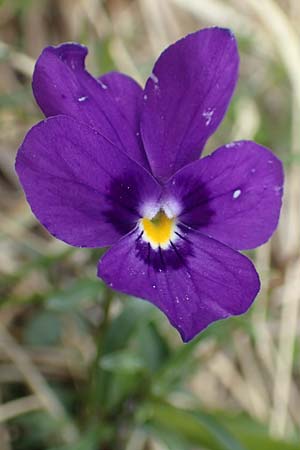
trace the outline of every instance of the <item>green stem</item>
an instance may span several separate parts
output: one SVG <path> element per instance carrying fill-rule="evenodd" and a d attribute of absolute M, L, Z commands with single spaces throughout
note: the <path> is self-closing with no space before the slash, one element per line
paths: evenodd
<path fill-rule="evenodd" d="M 96 338 L 96 354 L 93 362 L 91 366 L 90 374 L 89 381 L 90 379 L 89 390 L 89 397 L 90 412 L 93 416 L 98 415 L 98 406 L 97 386 L 99 378 L 100 368 L 100 364 L 101 358 L 103 354 L 105 337 L 106 333 L 109 323 L 109 316 L 110 308 L 112 301 L 114 293 L 110 288 L 106 287 L 103 298 L 103 319 L 99 327 Z"/>
<path fill-rule="evenodd" d="M 108 327 L 109 321 L 109 317 L 110 307 L 113 299 L 114 293 L 111 289 L 106 286 L 105 288 L 105 292 L 103 300 L 103 319 L 99 327 L 96 341 L 97 345 L 96 357 L 95 358 L 94 362 L 97 366 L 102 355 L 105 335 Z"/>

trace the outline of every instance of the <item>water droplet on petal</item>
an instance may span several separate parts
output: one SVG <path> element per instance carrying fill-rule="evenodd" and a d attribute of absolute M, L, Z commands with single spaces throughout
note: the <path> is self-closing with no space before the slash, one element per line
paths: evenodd
<path fill-rule="evenodd" d="M 105 90 L 108 89 L 108 86 L 102 81 L 101 80 L 97 80 L 101 87 L 101 88 Z"/>
<path fill-rule="evenodd" d="M 233 194 L 233 198 L 236 199 L 241 195 L 241 191 L 242 190 L 238 189 L 234 191 Z"/>
<path fill-rule="evenodd" d="M 210 124 L 215 111 L 215 109 L 212 109 L 208 108 L 207 110 L 202 113 L 202 115 L 205 119 L 206 120 L 205 125 L 208 126 L 210 125 L 208 124 Z"/>
<path fill-rule="evenodd" d="M 83 102 L 87 100 L 89 98 L 86 96 L 82 96 L 78 98 L 78 102 Z"/>
<path fill-rule="evenodd" d="M 157 76 L 153 73 L 150 75 L 150 77 L 155 84 L 157 84 L 159 80 Z"/>
<path fill-rule="evenodd" d="M 225 148 L 231 148 L 235 147 L 236 144 L 233 142 L 227 144 L 226 143 Z"/>

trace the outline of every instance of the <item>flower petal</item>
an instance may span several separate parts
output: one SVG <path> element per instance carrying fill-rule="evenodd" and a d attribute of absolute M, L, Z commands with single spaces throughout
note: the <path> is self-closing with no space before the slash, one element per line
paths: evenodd
<path fill-rule="evenodd" d="M 132 232 L 110 248 L 99 263 L 98 274 L 107 283 L 116 290 L 148 300 L 154 304 L 166 314 L 171 324 L 178 329 L 184 341 L 188 341 L 205 328 L 212 322 L 234 315 L 243 314 L 250 306 L 259 290 L 259 278 L 251 261 L 244 256 L 222 244 L 197 232 L 184 227 L 180 229 L 178 239 L 170 245 L 169 250 L 152 250 L 148 244 L 138 235 L 138 231 Z"/>
<path fill-rule="evenodd" d="M 142 137 L 153 174 L 162 179 L 166 179 L 186 164 L 198 158 L 206 141 L 215 130 L 221 121 L 227 108 L 237 80 L 239 59 L 236 42 L 230 30 L 215 28 L 210 28 L 191 34 L 172 45 L 164 51 L 155 64 L 152 75 L 148 80 L 144 92 L 144 104 L 141 122 Z"/>
<path fill-rule="evenodd" d="M 110 245 L 132 229 L 143 214 L 143 205 L 157 202 L 161 188 L 151 175 L 143 168 L 96 131 L 68 116 L 57 116 L 45 120 L 31 129 L 27 135 L 17 155 L 16 169 L 32 211 L 49 232 L 58 238 L 74 246 L 95 247 Z"/>
<path fill-rule="evenodd" d="M 73 43 L 68 43 L 55 47 L 48 47 L 43 51 L 36 64 L 33 79 L 33 91 L 38 104 L 47 117 L 62 114 L 69 115 L 81 121 L 98 130 L 131 157 L 144 166 L 149 168 L 139 133 L 139 127 L 142 96 L 142 89 L 133 79 L 120 73 L 113 73 L 105 75 L 97 80 L 88 73 L 85 69 L 84 61 L 87 54 L 87 48 L 81 45 Z"/>
<path fill-rule="evenodd" d="M 278 223 L 282 200 L 283 184 L 283 170 L 281 161 L 269 150 L 251 141 L 239 141 L 218 149 L 211 155 L 193 163 L 180 170 L 168 183 L 166 196 L 175 199 L 179 203 L 180 215 L 180 220 L 186 224 L 238 250 L 255 248 L 268 240 L 275 230 Z"/>

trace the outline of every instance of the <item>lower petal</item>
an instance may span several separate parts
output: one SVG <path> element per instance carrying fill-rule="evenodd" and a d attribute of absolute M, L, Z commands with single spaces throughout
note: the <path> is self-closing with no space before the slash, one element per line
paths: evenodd
<path fill-rule="evenodd" d="M 151 302 L 166 314 L 170 322 L 180 333 L 183 341 L 187 342 L 213 322 L 230 316 L 244 313 L 250 306 L 258 293 L 260 285 L 258 276 L 252 263 L 249 259 L 217 241 L 185 227 L 180 227 L 176 233 L 176 238 L 166 250 L 153 250 L 150 245 L 145 242 L 137 230 L 132 232 L 123 238 L 108 251 L 99 263 L 98 274 L 107 283 L 116 290 L 145 299 Z"/>

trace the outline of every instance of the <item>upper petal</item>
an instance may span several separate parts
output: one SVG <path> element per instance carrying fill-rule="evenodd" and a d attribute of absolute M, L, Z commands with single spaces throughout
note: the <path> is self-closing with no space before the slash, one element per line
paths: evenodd
<path fill-rule="evenodd" d="M 107 74 L 97 80 L 86 71 L 84 62 L 87 54 L 87 48 L 81 45 L 73 43 L 68 43 L 53 47 L 48 47 L 43 51 L 36 64 L 33 77 L 33 91 L 38 104 L 47 117 L 60 114 L 69 115 L 81 121 L 98 130 L 131 157 L 148 168 L 147 160 L 139 134 L 139 128 L 142 94 L 142 89 L 133 79 L 120 73 L 113 73 Z"/>
<path fill-rule="evenodd" d="M 43 225 L 56 237 L 74 246 L 100 247 L 110 245 L 133 228 L 141 216 L 146 205 L 157 201 L 161 190 L 160 186 L 148 172 L 95 130 L 67 116 L 55 116 L 40 123 L 29 131 L 17 155 L 16 169 L 27 198 L 33 212 Z"/>
<path fill-rule="evenodd" d="M 162 179 L 166 179 L 186 164 L 198 158 L 208 137 L 213 133 L 221 121 L 227 108 L 237 80 L 239 60 L 236 42 L 230 30 L 217 28 L 211 28 L 198 31 L 178 41 L 166 49 L 159 58 L 155 65 L 151 76 L 148 80 L 144 92 L 144 104 L 141 122 L 142 137 L 153 174 Z"/>
<path fill-rule="evenodd" d="M 137 296 L 150 301 L 165 313 L 172 325 L 178 329 L 184 341 L 188 341 L 205 328 L 212 322 L 234 315 L 243 314 L 250 306 L 259 290 L 259 279 L 251 260 L 224 245 L 195 231 L 182 227 L 176 240 L 168 250 L 152 250 L 135 231 L 131 233 L 115 244 L 104 256 L 99 264 L 98 273 L 109 285 L 115 289 L 128 294 Z"/>
<path fill-rule="evenodd" d="M 177 200 L 180 213 L 180 220 L 186 224 L 238 250 L 255 248 L 268 240 L 275 230 L 278 223 L 282 201 L 283 183 L 283 169 L 281 161 L 268 149 L 250 141 L 238 141 L 218 149 L 211 155 L 193 163 L 182 169 L 170 179 L 168 183 L 166 196 Z"/>

